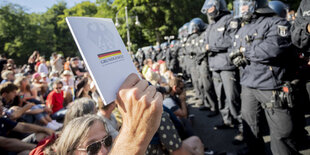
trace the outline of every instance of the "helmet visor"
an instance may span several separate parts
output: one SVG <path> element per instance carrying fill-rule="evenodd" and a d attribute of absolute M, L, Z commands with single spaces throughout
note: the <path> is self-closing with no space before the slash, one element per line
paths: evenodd
<path fill-rule="evenodd" d="M 188 33 L 191 34 L 196 33 L 197 32 L 199 28 L 197 24 L 195 23 L 190 23 L 189 27 L 188 28 Z"/>
<path fill-rule="evenodd" d="M 201 11 L 203 14 L 207 14 L 208 13 L 208 9 L 209 9 L 213 6 L 215 6 L 218 10 L 219 8 L 219 4 L 218 0 L 205 0 L 205 2 L 201 10 Z"/>
<path fill-rule="evenodd" d="M 239 0 L 233 2 L 234 9 L 233 10 L 234 19 L 235 18 L 244 18 L 249 16 L 253 14 L 255 10 L 255 8 L 256 2 L 254 1 L 244 1 L 240 0 L 238 1 Z"/>

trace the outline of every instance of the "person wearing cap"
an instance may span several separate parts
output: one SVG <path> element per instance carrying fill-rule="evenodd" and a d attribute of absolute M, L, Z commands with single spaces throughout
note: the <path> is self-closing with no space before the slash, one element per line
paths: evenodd
<path fill-rule="evenodd" d="M 70 103 L 72 101 L 74 93 L 74 80 L 73 75 L 71 71 L 65 70 L 61 76 L 61 80 L 63 84 L 64 98 L 64 104 Z"/>
<path fill-rule="evenodd" d="M 63 82 L 63 86 L 66 87 L 66 86 L 70 88 L 73 88 L 74 86 L 74 79 L 72 78 L 73 76 L 72 72 L 67 70 L 66 70 L 62 73 L 61 78 L 62 80 L 61 81 Z"/>
<path fill-rule="evenodd" d="M 85 71 L 81 68 L 79 66 L 80 61 L 78 57 L 73 57 L 75 58 L 72 58 L 71 62 L 70 67 L 74 75 L 74 76 L 81 77 L 84 75 Z"/>

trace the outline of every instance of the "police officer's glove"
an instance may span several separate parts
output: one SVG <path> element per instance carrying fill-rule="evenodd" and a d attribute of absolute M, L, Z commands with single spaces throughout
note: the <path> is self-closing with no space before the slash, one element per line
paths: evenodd
<path fill-rule="evenodd" d="M 232 51 L 229 55 L 230 60 L 232 61 L 236 58 L 239 57 L 243 57 L 243 53 L 238 49 L 236 49 Z"/>
<path fill-rule="evenodd" d="M 216 52 L 208 51 L 207 50 L 208 56 L 215 56 L 216 54 Z"/>
<path fill-rule="evenodd" d="M 249 64 L 248 60 L 244 57 L 243 56 L 239 56 L 235 58 L 232 60 L 232 63 L 237 67 L 244 67 Z"/>

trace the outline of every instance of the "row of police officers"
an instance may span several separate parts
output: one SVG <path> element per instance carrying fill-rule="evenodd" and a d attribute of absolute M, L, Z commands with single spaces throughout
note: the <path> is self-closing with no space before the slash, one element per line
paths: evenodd
<path fill-rule="evenodd" d="M 214 112 L 219 111 L 223 119 L 223 123 L 214 127 L 216 129 L 229 128 L 233 126 L 238 126 L 240 132 L 239 137 L 243 137 L 251 154 L 261 155 L 266 154 L 261 128 L 262 120 L 266 121 L 269 128 L 271 140 L 271 150 L 274 155 L 284 155 L 299 154 L 295 141 L 305 135 L 303 106 L 309 99 L 307 91 L 310 92 L 308 80 L 309 76 L 310 30 L 310 0 L 302 0 L 297 17 L 292 25 L 285 19 L 287 6 L 279 1 L 271 1 L 268 6 L 268 0 L 233 0 L 233 14 L 228 10 L 225 0 L 206 0 L 200 12 L 208 16 L 209 24 L 205 24 L 200 18 L 194 18 L 179 29 L 179 40 L 173 42 L 169 45 L 165 43 L 155 48 L 149 47 L 138 50 L 135 57 L 142 67 L 144 59 L 149 58 L 156 60 L 165 60 L 169 69 L 175 72 L 182 72 L 190 76 L 197 97 L 202 99 L 204 106 Z"/>

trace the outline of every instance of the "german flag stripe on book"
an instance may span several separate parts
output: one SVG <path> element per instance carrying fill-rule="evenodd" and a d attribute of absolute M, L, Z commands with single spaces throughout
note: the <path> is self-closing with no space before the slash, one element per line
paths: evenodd
<path fill-rule="evenodd" d="M 98 58 L 101 59 L 102 59 L 114 56 L 119 55 L 121 55 L 121 51 L 120 50 L 116 50 L 116 51 L 109 52 L 100 54 L 98 54 Z"/>

